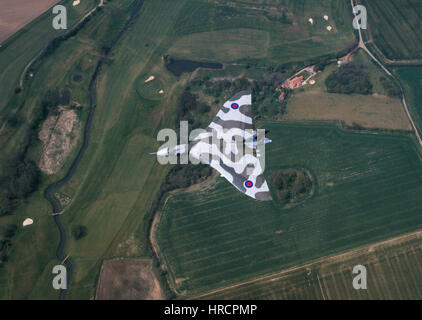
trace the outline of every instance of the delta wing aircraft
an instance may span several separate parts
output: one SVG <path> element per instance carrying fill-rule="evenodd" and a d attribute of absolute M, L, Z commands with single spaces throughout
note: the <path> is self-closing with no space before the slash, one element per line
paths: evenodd
<path fill-rule="evenodd" d="M 271 194 L 263 174 L 263 167 L 265 159 L 261 150 L 264 145 L 271 142 L 271 140 L 253 130 L 253 123 L 251 115 L 251 107 L 252 97 L 250 91 L 241 91 L 225 102 L 223 106 L 219 111 L 214 119 L 204 131 L 196 136 L 189 144 L 183 144 L 172 147 L 162 148 L 156 153 L 158 157 L 183 156 L 183 155 L 209 165 L 217 171 L 240 191 L 248 196 L 260 201 L 272 200 Z"/>

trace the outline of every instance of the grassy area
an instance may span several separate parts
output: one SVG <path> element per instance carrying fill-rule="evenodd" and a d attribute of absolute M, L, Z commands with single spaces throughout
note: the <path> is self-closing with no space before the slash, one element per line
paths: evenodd
<path fill-rule="evenodd" d="M 420 263 L 422 256 L 422 235 L 420 231 L 408 234 L 386 241 L 366 246 L 338 255 L 322 259 L 300 267 L 291 269 L 272 275 L 238 284 L 232 287 L 198 297 L 202 299 L 279 299 L 283 300 L 292 299 L 306 300 L 348 299 L 372 299 L 376 300 L 383 299 L 421 299 L 422 295 L 421 284 L 421 278 L 417 276 L 422 270 Z M 367 290 L 355 290 L 352 285 L 354 274 L 352 273 L 354 265 L 364 265 L 367 269 Z"/>
<path fill-rule="evenodd" d="M 165 207 L 157 233 L 160 250 L 168 268 L 170 279 L 181 295 L 193 295 L 305 263 L 311 260 L 415 230 L 422 227 L 422 220 L 419 214 L 422 204 L 422 199 L 418 195 L 422 190 L 422 169 L 414 141 L 404 136 L 360 134 L 342 131 L 331 125 L 275 123 L 265 122 L 261 125 L 270 131 L 269 137 L 274 141 L 266 149 L 266 174 L 285 168 L 305 168 L 311 173 L 317 187 L 313 196 L 295 206 L 283 207 L 278 201 L 260 202 L 248 199 L 222 178 L 218 178 L 213 187 L 205 191 L 181 193 L 170 197 Z"/>
<path fill-rule="evenodd" d="M 14 89 L 18 86 L 18 80 L 26 65 L 43 47 L 50 38 L 59 34 L 63 34 L 66 30 L 56 30 L 51 27 L 53 16 L 50 10 L 49 10 L 23 28 L 3 43 L 0 49 L 0 81 L 2 85 L 2 93 L 0 96 L 0 111 L 4 108 L 14 93 Z M 68 9 L 68 27 L 70 28 L 81 19 L 83 15 L 95 6 L 99 2 L 95 0 L 82 1 L 77 7 L 71 7 L 72 0 L 64 0 L 59 3 L 65 5 Z"/>
<path fill-rule="evenodd" d="M 387 58 L 394 59 L 418 59 L 422 58 L 422 39 L 420 31 L 421 27 L 421 22 L 422 8 L 418 0 L 361 0 L 359 2 L 366 6 L 368 14 L 368 31 L 370 36 L 374 41 L 377 46 Z"/>
<path fill-rule="evenodd" d="M 343 50 L 355 41 L 350 23 L 350 9 L 347 1 L 319 1 L 317 6 L 314 1 L 305 0 L 291 1 L 283 1 L 276 6 L 269 3 L 258 6 L 255 4 L 242 1 L 233 1 L 229 3 L 218 1 L 216 5 L 202 0 L 188 1 L 181 11 L 184 18 L 179 16 L 173 30 L 173 35 L 176 40 L 169 49 L 169 53 L 177 57 L 184 57 L 225 62 L 264 58 L 273 63 L 285 63 L 293 61 L 302 61 L 324 55 L 336 53 Z M 307 20 L 312 16 L 315 22 L 312 26 Z M 325 30 L 327 25 L 331 25 L 335 28 L 331 31 Z M 323 19 L 324 13 L 330 16 L 328 22 Z"/>
<path fill-rule="evenodd" d="M 163 24 L 162 21 L 172 21 L 171 16 L 178 13 L 185 1 L 146 1 L 137 20 L 119 45 L 113 52 L 112 63 L 104 67 L 97 84 L 97 108 L 91 133 L 91 144 L 74 177 L 61 191 L 72 196 L 73 201 L 62 217 L 69 231 L 73 225 L 83 225 L 87 227 L 87 236 L 79 240 L 70 239 L 67 249 L 74 263 L 73 289 L 69 293 L 69 298 L 89 298 L 93 294 L 99 269 L 103 260 L 121 255 L 120 246 L 136 233 L 137 256 L 144 256 L 148 254 L 145 242 L 148 216 L 146 217 L 152 198 L 166 175 L 169 168 L 161 165 L 148 153 L 156 150 L 158 146 L 156 136 L 159 129 L 173 126 L 171 110 L 175 105 L 184 81 L 176 82 L 174 77 L 166 71 L 161 59 L 163 50 L 167 42 L 167 35 L 172 29 L 172 23 Z M 141 87 L 148 76 L 154 74 L 156 83 L 160 82 L 165 94 L 153 97 L 147 87 Z"/>

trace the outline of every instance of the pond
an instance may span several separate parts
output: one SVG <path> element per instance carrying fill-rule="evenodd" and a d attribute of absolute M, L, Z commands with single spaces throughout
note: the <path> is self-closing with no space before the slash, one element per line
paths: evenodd
<path fill-rule="evenodd" d="M 224 66 L 220 63 L 212 62 L 203 62 L 184 59 L 178 60 L 170 59 L 168 63 L 166 64 L 166 68 L 176 76 L 180 76 L 183 72 L 188 72 L 188 73 L 192 72 L 198 68 L 218 69 L 222 69 L 223 67 Z"/>

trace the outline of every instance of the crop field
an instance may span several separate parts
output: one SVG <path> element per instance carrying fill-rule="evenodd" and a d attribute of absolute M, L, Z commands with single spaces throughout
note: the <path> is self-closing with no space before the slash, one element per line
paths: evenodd
<path fill-rule="evenodd" d="M 243 1 L 217 1 L 217 5 L 201 0 L 195 0 L 186 2 L 178 18 L 173 31 L 174 42 L 167 52 L 174 56 L 182 58 L 192 58 L 206 60 L 217 60 L 221 62 L 231 62 L 246 59 L 265 59 L 273 63 L 300 61 L 330 54 L 334 54 L 347 48 L 355 41 L 350 22 L 351 18 L 350 5 L 347 1 L 319 1 L 317 6 L 314 1 L 305 0 L 272 2 L 257 7 L 255 3 L 247 3 Z M 323 20 L 323 15 L 329 15 L 328 21 Z M 327 25 L 334 27 L 331 31 L 326 30 Z M 308 19 L 312 17 L 314 23 L 310 24 Z"/>
<path fill-rule="evenodd" d="M 276 274 L 234 285 L 230 287 L 197 297 L 191 298 L 210 299 L 308 299 L 328 300 L 343 299 L 362 299 L 366 300 L 393 299 L 422 299 L 422 280 L 419 276 L 422 271 L 422 232 L 418 231 L 381 242 L 369 245 L 337 255 L 321 259 L 315 262 L 296 268 L 289 269 Z M 367 270 L 367 290 L 354 290 L 351 279 L 357 275 L 352 272 L 355 265 L 364 265 Z"/>
<path fill-rule="evenodd" d="M 422 48 L 421 23 L 422 7 L 419 0 L 361 0 L 359 2 L 366 6 L 368 17 L 368 31 L 370 36 L 374 41 L 376 45 L 388 59 L 418 59 L 422 58 Z"/>
<path fill-rule="evenodd" d="M 211 189 L 202 192 L 180 193 L 169 198 L 164 209 L 157 231 L 157 240 L 171 280 L 181 296 L 194 295 L 299 265 L 321 257 L 416 230 L 422 226 L 422 219 L 419 213 L 422 207 L 422 199 L 418 196 L 422 190 L 422 168 L 414 141 L 409 137 L 397 135 L 363 134 L 343 131 L 329 124 L 301 124 L 265 122 L 260 126 L 270 130 L 269 137 L 274 141 L 266 149 L 266 175 L 282 168 L 305 168 L 312 174 L 316 188 L 314 195 L 305 201 L 286 207 L 277 202 L 257 202 L 246 197 L 232 188 L 223 178 L 219 178 Z"/>

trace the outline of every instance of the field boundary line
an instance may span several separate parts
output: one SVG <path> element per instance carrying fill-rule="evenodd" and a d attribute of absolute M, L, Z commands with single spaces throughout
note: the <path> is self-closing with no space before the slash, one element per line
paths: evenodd
<path fill-rule="evenodd" d="M 318 274 L 317 273 L 317 278 L 319 286 L 323 299 L 323 300 L 327 300 L 325 296 L 324 291 L 322 287 L 320 279 Z"/>

